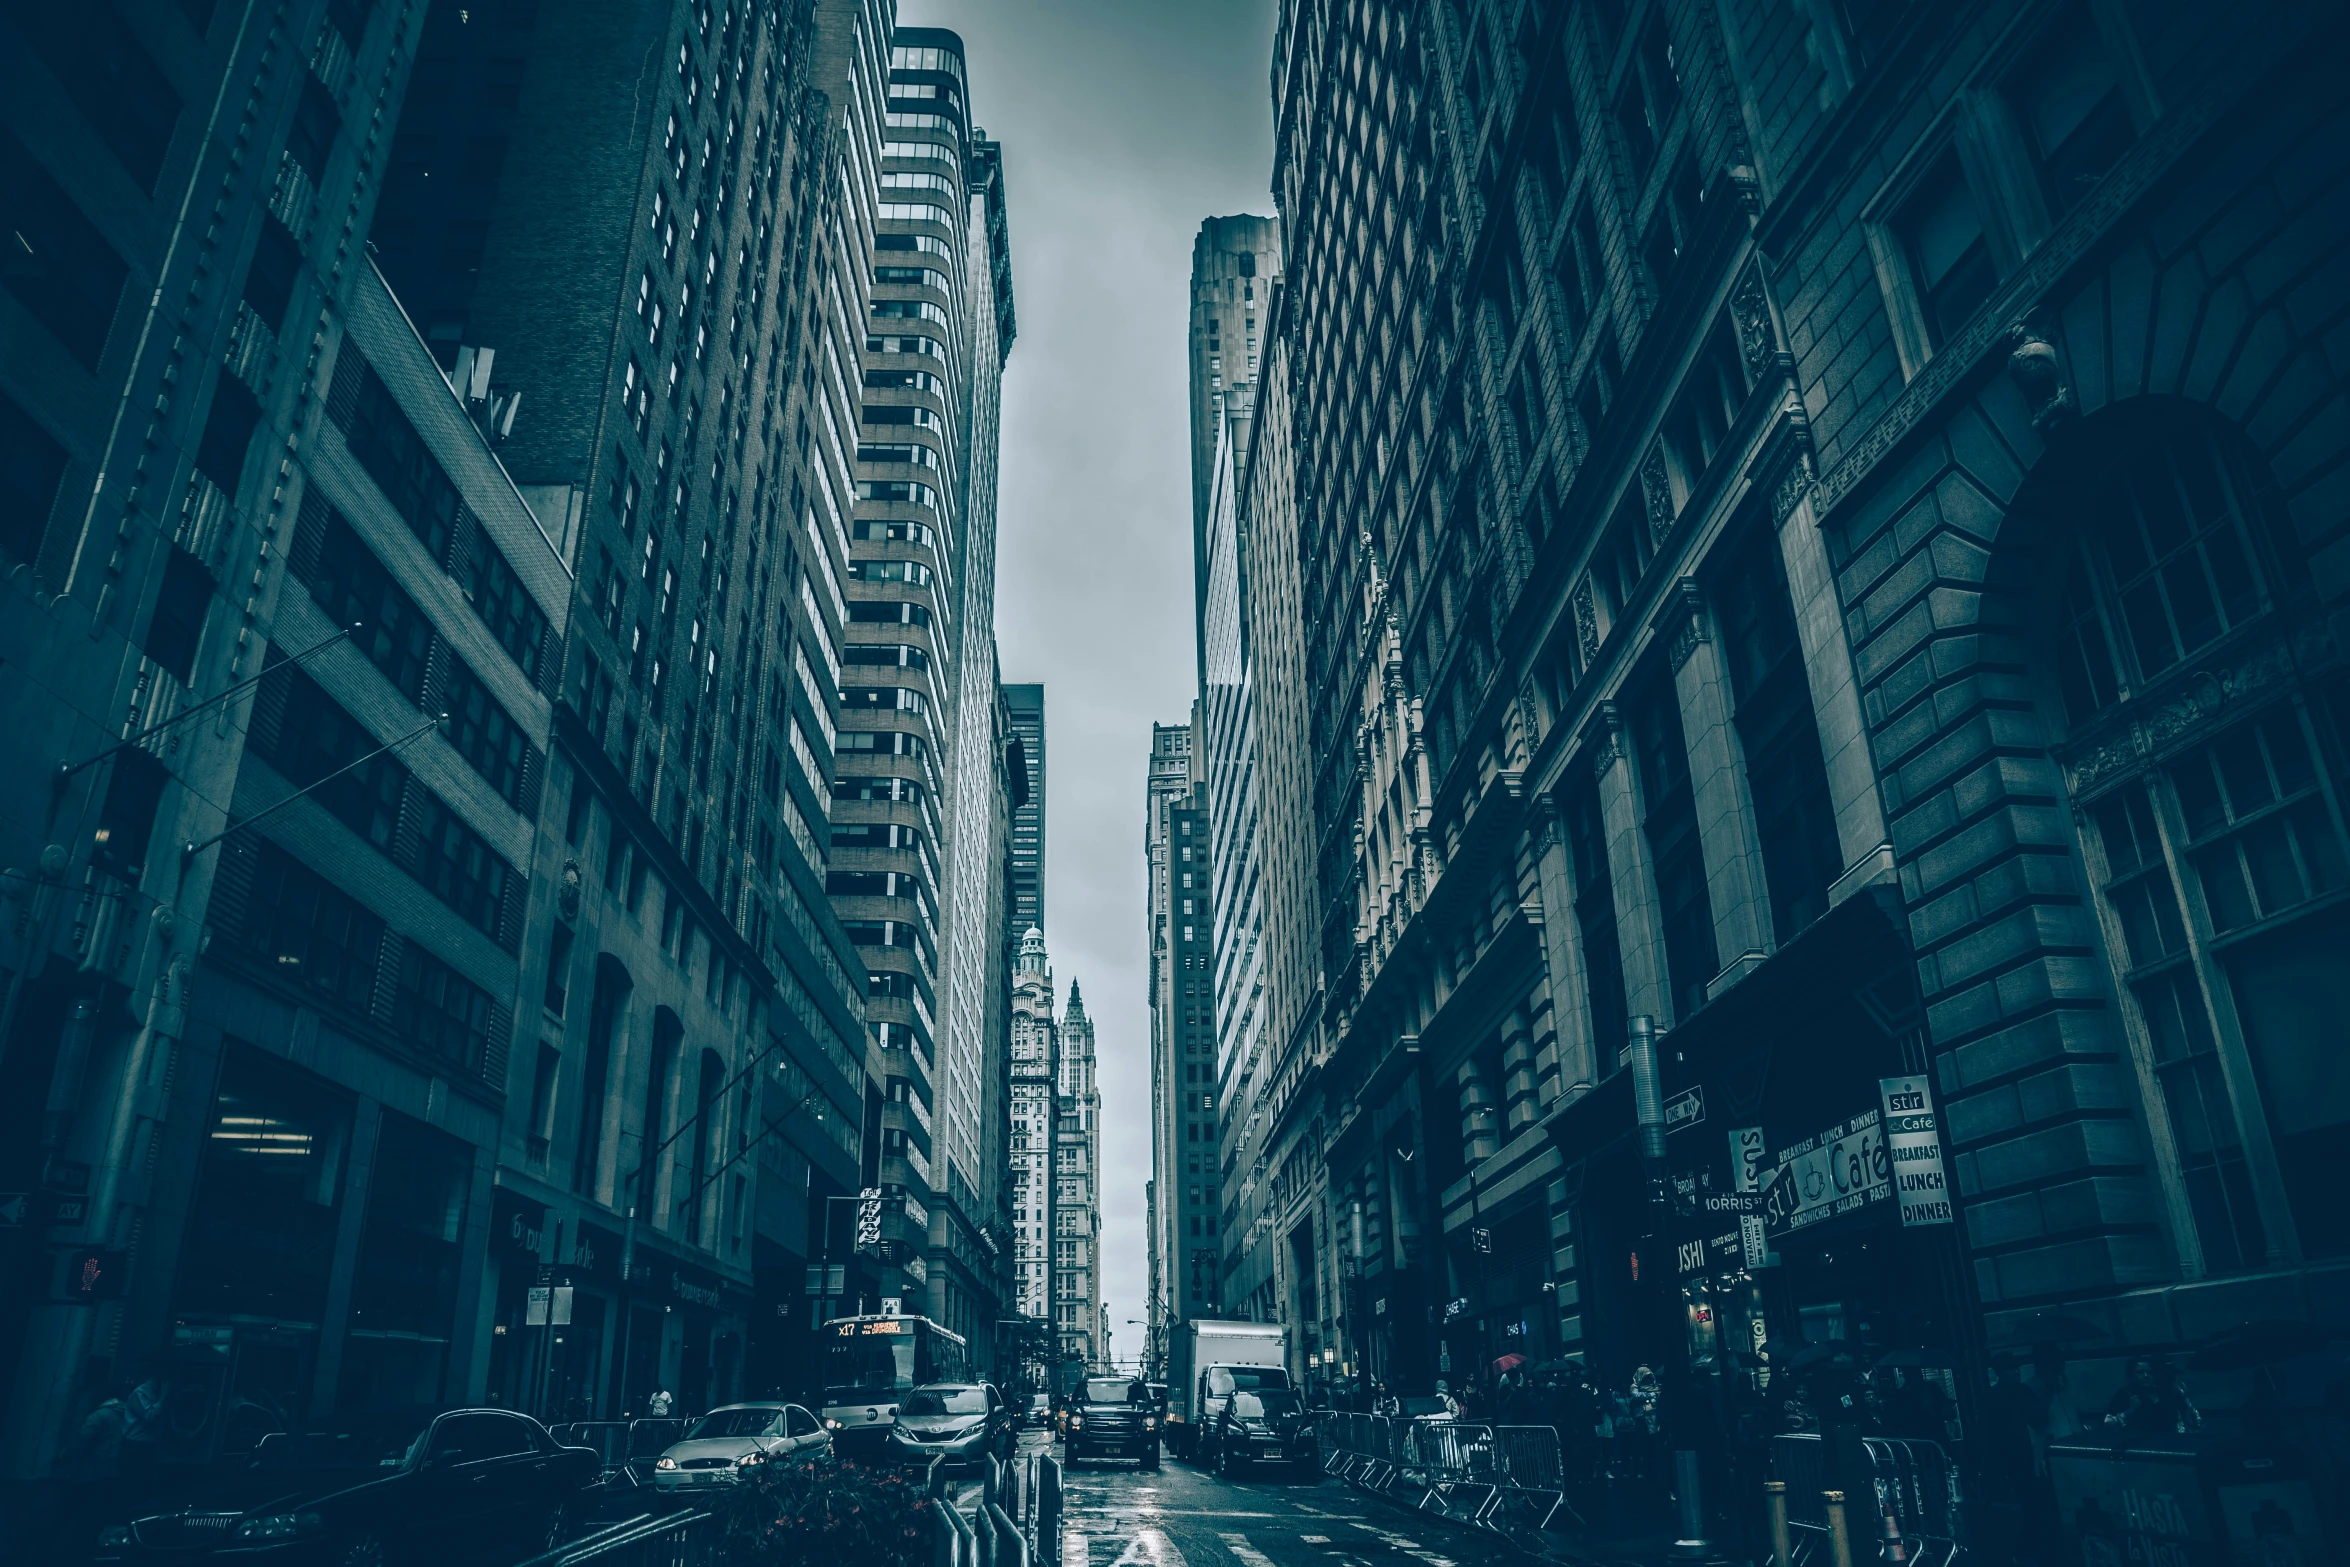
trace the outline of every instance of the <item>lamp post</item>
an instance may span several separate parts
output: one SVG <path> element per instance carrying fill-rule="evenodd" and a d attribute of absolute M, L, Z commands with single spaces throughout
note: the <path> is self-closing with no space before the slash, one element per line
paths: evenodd
<path fill-rule="evenodd" d="M 1653 1284 L 1659 1303 L 1659 1322 L 1663 1330 L 1661 1377 L 1663 1432 L 1671 1442 L 1677 1537 L 1668 1554 L 1676 1562 L 1705 1563 L 1714 1553 L 1704 1534 L 1699 1452 L 1691 1445 L 1697 1429 L 1691 1404 L 1695 1394 L 1687 1360 L 1685 1312 L 1680 1297 L 1667 1152 L 1667 1135 L 1654 1018 L 1639 1014 L 1629 1020 L 1631 1067 L 1640 1152 L 1660 1259 L 1674 1259 L 1662 1278 Z"/>

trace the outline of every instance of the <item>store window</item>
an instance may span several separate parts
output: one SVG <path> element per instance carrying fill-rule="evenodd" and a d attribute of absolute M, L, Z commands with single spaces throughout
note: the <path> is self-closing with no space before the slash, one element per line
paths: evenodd
<path fill-rule="evenodd" d="M 2281 606 L 2303 575 L 2266 475 L 2234 436 L 2198 409 L 2107 416 L 2043 490 L 2039 509 L 2074 525 L 2062 541 L 2062 587 L 2047 658 L 2052 704 L 2063 711 L 2085 856 L 2100 897 L 2108 957 L 2142 1066 L 2158 1087 L 2149 1118 L 2173 1175 L 2191 1273 L 2222 1274 L 2261 1266 L 2276 1257 L 2350 1254 L 2350 1226 L 2338 1212 L 2324 1152 L 2350 1139 L 2350 1073 L 2341 1070 L 2340 1021 L 2350 1001 L 2350 841 L 2345 840 L 2342 795 L 2350 753 L 2350 675 L 2309 673 L 2285 652 Z M 2149 744 L 2115 745 L 2124 734 L 2161 735 Z"/>
<path fill-rule="evenodd" d="M 344 1409 L 437 1401 L 441 1396 L 448 1344 L 452 1333 L 466 1208 L 475 1162 L 474 1148 L 426 1124 L 389 1110 L 383 1112 L 368 1190 L 365 1226 L 352 1278 L 352 1313 L 337 1404 Z"/>
<path fill-rule="evenodd" d="M 313 1333 L 325 1308 L 352 1120 L 351 1103 L 317 1078 L 233 1041 L 224 1049 L 174 1301 L 178 1314 L 294 1325 Z"/>

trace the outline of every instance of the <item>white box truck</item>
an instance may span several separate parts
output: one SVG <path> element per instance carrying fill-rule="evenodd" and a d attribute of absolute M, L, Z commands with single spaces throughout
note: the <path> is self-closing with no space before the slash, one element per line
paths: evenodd
<path fill-rule="evenodd" d="M 1210 1392 L 1211 1379 L 1229 1385 L 1230 1378 L 1210 1379 L 1215 1368 L 1246 1367 L 1265 1373 L 1278 1372 L 1286 1386 L 1286 1328 L 1279 1324 L 1226 1320 L 1192 1320 L 1176 1335 L 1168 1375 L 1169 1403 L 1164 1433 L 1169 1445 L 1187 1461 L 1197 1457 L 1200 1436 L 1219 1413 L 1224 1397 Z"/>

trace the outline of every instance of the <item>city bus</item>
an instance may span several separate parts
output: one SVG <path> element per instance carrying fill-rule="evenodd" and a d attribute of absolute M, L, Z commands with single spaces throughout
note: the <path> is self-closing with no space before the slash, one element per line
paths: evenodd
<path fill-rule="evenodd" d="M 823 1417 L 839 1454 L 854 1457 L 877 1457 L 884 1449 L 902 1397 L 919 1385 L 967 1380 L 972 1373 L 966 1340 L 918 1315 L 872 1315 L 832 1319 L 823 1326 L 824 1366 Z"/>

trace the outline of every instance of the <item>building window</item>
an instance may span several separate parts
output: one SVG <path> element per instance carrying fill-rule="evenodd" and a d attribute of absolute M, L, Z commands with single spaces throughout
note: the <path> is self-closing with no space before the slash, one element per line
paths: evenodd
<path fill-rule="evenodd" d="M 2040 63 L 2013 86 L 2009 96 L 2031 142 L 2052 217 L 2062 217 L 2101 181 L 2132 143 L 2135 132 L 2113 63 L 2085 6 L 2076 8 L 2034 52 Z"/>
<path fill-rule="evenodd" d="M 403 942 L 398 984 L 394 994 L 392 1021 L 396 1032 L 424 1054 L 470 1073 L 479 1073 L 483 1068 L 491 1021 L 491 996 L 412 941 Z"/>
<path fill-rule="evenodd" d="M 2350 1082 L 2326 1064 L 2350 997 L 2350 901 L 2342 796 L 2350 761 L 2350 680 L 2338 673 L 2311 684 L 2292 676 L 2229 708 L 2227 727 L 2200 726 L 2157 742 L 2156 752 L 2115 775 L 2097 776 L 2078 803 L 2084 856 L 2099 890 L 2106 950 L 2144 1066 L 2158 1085 L 2157 1134 L 2171 1149 L 2191 1271 L 2216 1275 L 2265 1265 L 2289 1228 L 2306 1258 L 2350 1254 L 2350 1226 L 2334 1196 L 2327 1154 L 2350 1139 Z M 2220 639 L 2273 626 L 2271 585 L 2299 580 L 2284 524 L 2272 521 L 2266 480 L 2232 437 L 2204 415 L 2104 415 L 2028 504 L 2069 525 L 2047 652 L 2054 705 L 2081 735 L 2067 750 L 2112 756 L 2110 709 L 2141 695 L 2159 704 L 2194 658 Z"/>
<path fill-rule="evenodd" d="M 1642 795 L 1644 831 L 1652 858 L 1675 1021 L 1686 1018 L 1704 1004 L 1707 985 L 1718 969 L 1713 919 L 1677 688 L 1668 671 L 1653 674 L 1645 692 L 1632 705 L 1630 728 Z"/>
<path fill-rule="evenodd" d="M 0 266 L 0 282 L 84 367 L 95 371 L 127 273 L 127 265 L 60 186 L 13 135 L 0 128 L 0 226 L 9 237 L 7 264 Z M 19 13 L 39 16 L 42 7 Z"/>
<path fill-rule="evenodd" d="M 1782 945 L 1827 909 L 1827 891 L 1841 871 L 1841 856 L 1807 676 L 1777 539 L 1767 527 L 1757 527 L 1723 578 L 1718 604 L 1725 651 L 1772 910 L 1775 939 Z"/>
<path fill-rule="evenodd" d="M 1903 212 L 1900 228 L 1931 348 L 1944 347 L 1989 299 L 2000 281 L 1978 207 L 1954 153 L 1947 153 Z"/>
<path fill-rule="evenodd" d="M 384 930 L 383 922 L 276 845 L 265 841 L 257 845 L 254 880 L 238 942 L 283 981 L 316 991 L 356 1013 L 369 1011 Z"/>

